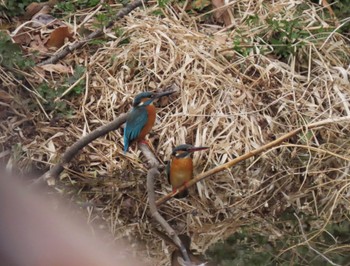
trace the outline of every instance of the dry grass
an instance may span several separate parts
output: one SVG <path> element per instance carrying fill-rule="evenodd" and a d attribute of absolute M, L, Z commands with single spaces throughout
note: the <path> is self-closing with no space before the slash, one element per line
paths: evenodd
<path fill-rule="evenodd" d="M 350 115 L 349 96 L 349 41 L 335 31 L 327 34 L 317 33 L 317 29 L 331 24 L 322 19 L 317 11 L 320 7 L 310 5 L 304 12 L 297 13 L 298 2 L 280 0 L 262 5 L 249 0 L 232 3 L 236 25 L 228 31 L 210 23 L 198 23 L 204 18 L 181 13 L 175 8 L 166 8 L 164 18 L 152 15 L 154 8 L 134 12 L 118 26 L 124 30 L 122 36 L 116 36 L 114 32 L 108 32 L 109 40 L 101 46 L 88 46 L 63 60 L 66 65 L 84 65 L 87 69 L 85 75 L 86 89 L 83 95 L 70 98 L 68 103 L 76 112 L 69 118 L 54 118 L 40 108 L 33 108 L 33 103 L 44 102 L 33 92 L 28 92 L 16 83 L 17 79 L 1 70 L 0 74 L 4 89 L 0 96 L 3 110 L 8 113 L 1 122 L 2 161 L 25 170 L 33 165 L 48 166 L 55 163 L 66 148 L 86 133 L 129 110 L 133 96 L 141 91 L 162 89 L 174 83 L 179 92 L 171 96 L 170 101 L 159 103 L 158 121 L 149 137 L 160 159 L 168 160 L 172 147 L 182 143 L 210 146 L 210 151 L 194 154 L 197 173 L 224 163 L 233 158 L 254 149 L 303 124 Z M 284 144 L 238 166 L 216 175 L 198 184 L 187 201 L 172 200 L 160 208 L 161 212 L 178 232 L 189 232 L 193 237 L 193 246 L 202 252 L 212 244 L 231 235 L 240 225 L 258 222 L 263 230 L 278 238 L 279 234 L 265 218 L 277 219 L 288 206 L 319 218 L 313 226 L 322 231 L 328 222 L 344 219 L 349 211 L 350 178 L 349 173 L 350 148 L 349 123 L 341 123 L 306 132 Z M 145 256 L 152 259 L 156 265 L 166 265 L 170 251 L 152 231 L 157 225 L 147 217 L 146 168 L 135 149 L 125 156 L 122 151 L 122 131 L 117 131 L 95 141 L 83 150 L 62 176 L 66 192 L 78 193 L 80 200 L 88 202 L 89 222 L 108 225 L 108 230 L 117 238 L 128 236 L 136 241 Z M 287 20 L 298 17 L 308 35 L 296 54 L 282 60 L 262 49 L 272 49 L 269 43 L 264 47 L 256 45 L 245 57 L 233 50 L 233 39 L 238 36 L 254 46 L 263 33 L 267 39 L 272 33 L 265 19 L 272 16 Z M 165 177 L 156 184 L 158 197 L 168 193 L 171 189 Z M 46 75 L 43 81 L 58 87 L 61 76 Z M 251 14 L 260 18 L 259 25 L 249 26 L 243 21 Z M 35 88 L 41 78 L 33 73 L 27 77 Z M 12 147 L 17 142 L 23 147 L 16 152 Z M 30 100 L 23 99 L 23 94 L 30 95 Z"/>

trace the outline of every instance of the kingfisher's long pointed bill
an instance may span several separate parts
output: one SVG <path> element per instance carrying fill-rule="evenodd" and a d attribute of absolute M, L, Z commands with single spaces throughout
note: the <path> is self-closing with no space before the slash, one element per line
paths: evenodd
<path fill-rule="evenodd" d="M 209 149 L 209 147 L 193 147 L 188 150 L 190 152 L 194 152 L 204 150 Z"/>
<path fill-rule="evenodd" d="M 159 98 L 164 96 L 168 96 L 176 92 L 177 91 L 166 91 L 168 92 L 163 92 L 155 94 L 154 98 Z"/>

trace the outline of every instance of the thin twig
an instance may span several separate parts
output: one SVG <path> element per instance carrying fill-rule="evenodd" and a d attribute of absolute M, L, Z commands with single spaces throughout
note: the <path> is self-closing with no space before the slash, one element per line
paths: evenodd
<path fill-rule="evenodd" d="M 60 173 L 64 170 L 64 166 L 68 164 L 80 150 L 96 139 L 107 134 L 108 133 L 117 129 L 126 121 L 127 114 L 121 114 L 120 116 L 111 122 L 96 129 L 90 133 L 86 135 L 80 139 L 67 149 L 63 155 L 59 163 L 58 163 L 52 168 L 36 180 L 34 184 L 42 183 L 46 181 L 50 184 L 53 185 L 58 178 Z"/>
<path fill-rule="evenodd" d="M 326 261 L 332 265 L 336 266 L 340 266 L 340 265 L 335 263 L 328 258 L 317 250 L 311 246 L 304 232 L 303 227 L 303 226 L 300 219 L 299 218 L 295 212 L 294 215 L 297 218 L 302 235 L 305 241 L 305 242 L 309 248 L 326 260 Z"/>
<path fill-rule="evenodd" d="M 99 29 L 89 34 L 85 39 L 78 41 L 77 41 L 71 45 L 68 45 L 58 53 L 38 64 L 38 66 L 41 66 L 47 64 L 54 64 L 58 62 L 58 61 L 74 51 L 75 50 L 81 47 L 88 42 L 96 38 L 101 36 L 104 32 L 103 29 Z M 106 26 L 105 28 L 109 28 L 113 26 L 115 22 L 121 19 L 135 9 L 140 6 L 141 6 L 149 1 L 147 0 L 135 0 L 120 10 L 111 20 Z"/>
<path fill-rule="evenodd" d="M 152 153 L 147 145 L 143 143 L 138 143 L 138 147 L 147 159 L 150 165 L 150 169 L 148 170 L 147 177 L 147 188 L 148 194 L 149 204 L 151 215 L 154 219 L 156 219 L 169 236 L 179 248 L 186 263 L 190 263 L 190 258 L 184 245 L 180 239 L 177 235 L 175 231 L 161 215 L 158 211 L 156 204 L 155 198 L 154 187 L 154 179 L 158 177 L 160 174 L 158 170 L 159 166 L 159 163 L 153 152 Z M 191 264 L 186 264 L 189 265 Z"/>
<path fill-rule="evenodd" d="M 172 192 L 166 195 L 160 199 L 156 202 L 157 206 L 162 204 L 173 197 L 179 193 L 192 186 L 198 182 L 212 175 L 230 168 L 239 163 L 274 147 L 280 144 L 287 139 L 288 139 L 303 131 L 314 128 L 326 125 L 326 124 L 343 122 L 346 121 L 350 121 L 350 116 L 345 116 L 347 117 L 343 117 L 332 119 L 328 119 L 302 126 L 282 136 L 277 139 L 243 155 L 232 160 L 224 164 L 214 168 L 210 170 L 200 174 L 187 183 L 183 187 L 178 188 L 176 192 Z"/>
<path fill-rule="evenodd" d="M 322 227 L 314 234 L 310 237 L 305 242 L 297 244 L 287 248 L 278 254 L 278 256 L 279 256 L 288 251 L 298 246 L 300 246 L 306 244 L 307 241 L 311 241 L 312 240 L 319 236 L 322 232 L 326 230 L 326 226 L 330 223 L 331 218 L 333 217 L 333 213 L 336 207 L 337 207 L 336 203 L 339 199 L 344 191 L 348 189 L 350 187 L 350 183 L 347 183 L 344 185 L 337 191 L 332 204 L 331 208 L 330 208 L 328 216 L 325 221 Z"/>

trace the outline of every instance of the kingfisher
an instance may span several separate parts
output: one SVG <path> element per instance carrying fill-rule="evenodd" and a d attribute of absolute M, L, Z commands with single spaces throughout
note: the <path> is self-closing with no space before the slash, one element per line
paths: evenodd
<path fill-rule="evenodd" d="M 183 144 L 174 148 L 171 155 L 171 159 L 168 163 L 166 169 L 167 174 L 169 183 L 171 183 L 174 193 L 180 186 L 184 185 L 193 178 L 193 161 L 191 156 L 193 152 L 198 151 L 205 150 L 209 147 L 195 147 L 191 145 L 187 144 Z M 182 198 L 188 196 L 188 190 L 186 189 L 174 197 L 178 198 Z"/>
<path fill-rule="evenodd" d="M 176 91 L 168 91 L 166 92 L 157 93 L 151 92 L 143 92 L 137 95 L 134 99 L 133 104 L 133 108 L 127 117 L 126 122 L 126 126 L 124 132 L 124 153 L 126 153 L 129 147 L 136 141 L 142 141 L 152 128 L 155 122 L 156 116 L 156 109 L 154 105 L 153 106 L 153 101 L 164 96 L 169 96 Z"/>

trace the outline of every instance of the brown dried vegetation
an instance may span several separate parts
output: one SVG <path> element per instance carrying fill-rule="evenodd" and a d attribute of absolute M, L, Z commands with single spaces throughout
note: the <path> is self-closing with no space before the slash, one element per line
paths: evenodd
<path fill-rule="evenodd" d="M 86 85 L 83 94 L 60 99 L 75 112 L 70 116 L 59 116 L 43 107 L 44 100 L 36 89 L 43 81 L 56 89 L 68 74 L 46 70 L 23 73 L 27 82 L 23 82 L 4 69 L 0 69 L 1 82 L 0 101 L 1 119 L 0 158 L 8 167 L 28 172 L 32 166 L 46 169 L 56 163 L 65 149 L 86 133 L 128 111 L 134 95 L 145 90 L 161 90 L 170 85 L 176 86 L 178 93 L 171 96 L 169 102 L 158 102 L 158 120 L 149 137 L 159 158 L 163 161 L 168 160 L 173 146 L 183 143 L 210 147 L 209 151 L 194 154 L 195 172 L 200 173 L 256 148 L 302 125 L 327 119 L 350 116 L 349 92 L 349 40 L 335 31 L 330 31 L 325 38 L 313 33 L 315 28 L 330 25 L 320 17 L 316 6 L 310 6 L 298 15 L 309 35 L 297 52 L 282 60 L 271 53 L 260 53 L 259 47 L 254 47 L 245 57 L 233 49 L 233 41 L 238 31 L 254 46 L 255 37 L 268 28 L 265 18 L 282 16 L 286 19 L 294 19 L 298 3 L 282 0 L 261 4 L 256 1 L 244 0 L 231 5 L 234 18 L 234 28 L 223 32 L 220 26 L 202 22 L 203 15 L 194 16 L 179 12 L 175 7 L 164 8 L 162 17 L 153 15 L 155 8 L 138 9 L 116 25 L 124 33 L 108 30 L 106 42 L 96 45 L 88 45 L 60 61 L 61 66 L 85 66 L 86 72 L 81 76 Z M 190 233 L 195 248 L 203 252 L 212 244 L 233 234 L 240 225 L 260 222 L 261 230 L 279 238 L 279 233 L 272 223 L 288 206 L 319 218 L 312 226 L 322 231 L 328 222 L 346 219 L 349 212 L 350 177 L 349 172 L 350 150 L 349 123 L 343 122 L 308 131 L 294 137 L 290 141 L 259 156 L 198 183 L 188 200 L 171 200 L 160 207 L 161 213 L 179 233 Z M 143 255 L 158 265 L 168 264 L 170 251 L 151 229 L 158 226 L 147 217 L 146 168 L 135 146 L 127 155 L 123 154 L 122 130 L 108 134 L 88 145 L 73 161 L 62 175 L 63 193 L 74 195 L 88 211 L 89 223 L 105 225 L 115 238 L 127 237 L 138 240 Z M 165 176 L 156 182 L 156 195 L 160 197 L 171 191 Z M 257 15 L 261 23 L 258 27 L 249 26 L 243 21 L 250 15 Z M 77 13 L 70 18 L 73 23 L 87 14 Z"/>

